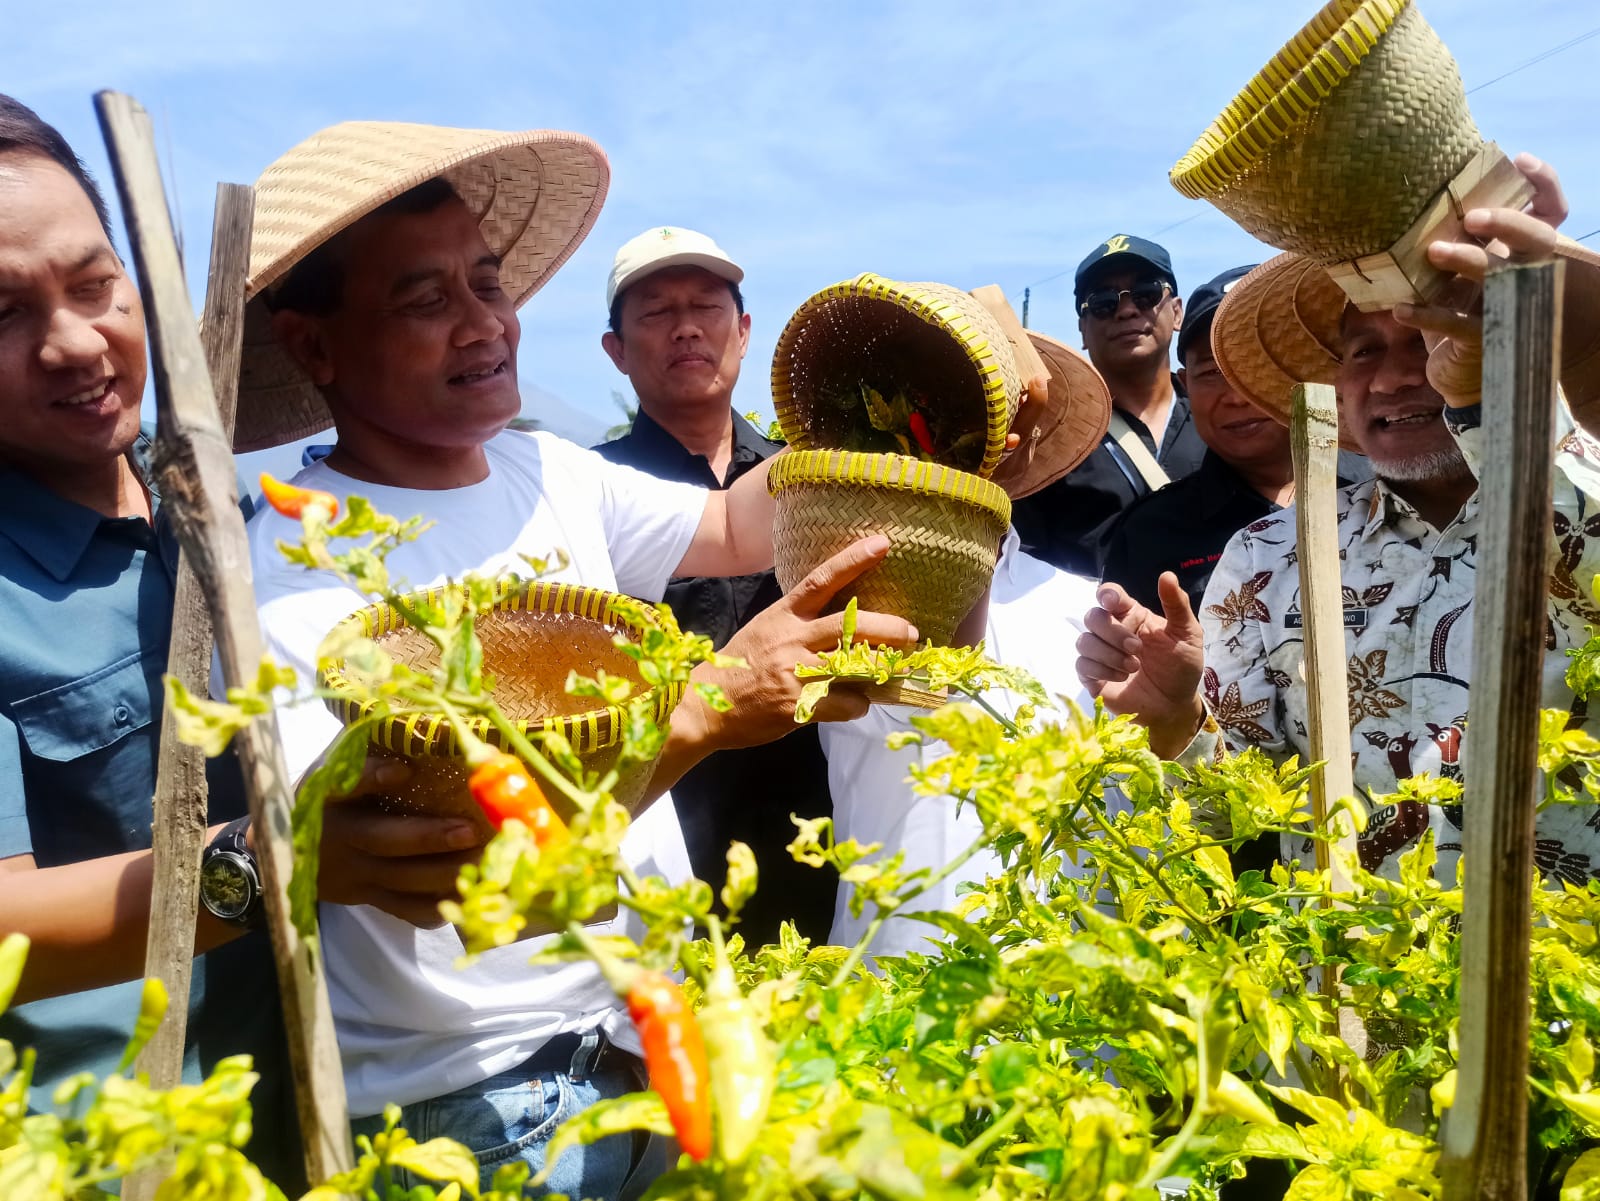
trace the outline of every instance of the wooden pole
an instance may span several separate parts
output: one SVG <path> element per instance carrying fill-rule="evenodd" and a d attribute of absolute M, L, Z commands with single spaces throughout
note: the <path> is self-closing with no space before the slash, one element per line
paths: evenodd
<path fill-rule="evenodd" d="M 137 1063 L 156 1089 L 170 1089 L 180 1082 L 185 1041 L 197 911 L 199 871 L 207 826 L 208 794 L 204 754 L 177 740 L 175 718 L 169 709 L 163 715 L 153 811 L 153 885 L 144 976 L 162 979 L 174 1003 Z M 244 286 L 248 268 L 253 206 L 252 188 L 219 183 L 213 230 L 209 277 L 201 336 L 223 435 L 231 439 L 234 423 L 242 332 Z M 192 693 L 203 696 L 208 690 L 213 650 L 212 622 L 200 582 L 186 555 L 181 558 L 176 581 L 168 671 Z M 149 1201 L 166 1170 L 150 1170 L 124 1182 L 125 1201 Z M 169 469 L 165 448 L 171 431 L 158 427 L 156 469 L 162 475 Z"/>
<path fill-rule="evenodd" d="M 161 496 L 209 605 L 225 681 L 231 686 L 255 679 L 262 651 L 244 524 L 238 509 L 231 441 L 223 432 L 170 223 L 148 114 L 131 97 L 104 91 L 95 100 L 121 200 L 145 306 L 160 422 L 167 437 Z M 308 1174 L 314 1183 L 347 1168 L 352 1161 L 343 1079 L 317 944 L 301 938 L 289 919 L 287 886 L 292 870 L 290 787 L 274 720 L 255 721 L 235 740 L 250 800 L 254 843 L 280 985 Z"/>
<path fill-rule="evenodd" d="M 1311 758 L 1324 764 L 1310 778 L 1313 819 L 1317 830 L 1326 830 L 1331 805 L 1354 792 L 1348 712 L 1347 655 L 1343 613 L 1336 501 L 1338 440 L 1337 409 L 1333 386 L 1302 383 L 1292 394 L 1291 445 L 1294 471 L 1300 588 Z M 1350 881 L 1331 856 L 1328 842 L 1314 843 L 1317 871 L 1332 871 L 1334 889 L 1347 889 Z"/>
<path fill-rule="evenodd" d="M 1468 713 L 1471 748 L 1463 800 L 1464 854 L 1458 1077 L 1455 1101 L 1441 1128 L 1441 1175 L 1449 1201 L 1526 1201 L 1529 984 L 1535 810 L 1538 796 L 1537 735 L 1547 616 L 1546 559 L 1551 532 L 1553 418 L 1559 366 L 1561 263 L 1501 267 L 1485 280 L 1482 460 L 1479 479 L 1481 529 L 1473 612 L 1473 671 Z"/>

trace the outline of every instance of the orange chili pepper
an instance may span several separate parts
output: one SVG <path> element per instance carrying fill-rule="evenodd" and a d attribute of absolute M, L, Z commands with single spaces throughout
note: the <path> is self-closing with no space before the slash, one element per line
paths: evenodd
<path fill-rule="evenodd" d="M 511 754 L 496 752 L 473 771 L 468 782 L 473 798 L 498 830 L 508 818 L 520 820 L 532 833 L 537 847 L 542 850 L 568 836 L 568 828 L 552 807 L 522 760 Z"/>
<path fill-rule="evenodd" d="M 645 971 L 636 976 L 627 994 L 629 1011 L 640 1037 L 651 1086 L 663 1099 L 680 1147 L 696 1161 L 708 1159 L 712 1148 L 712 1112 L 707 1053 L 699 1026 L 680 986 L 662 973 Z"/>
<path fill-rule="evenodd" d="M 327 509 L 330 522 L 339 512 L 339 504 L 334 496 L 324 491 L 306 489 L 285 483 L 265 472 L 260 475 L 260 484 L 265 498 L 274 510 L 287 517 L 299 520 L 307 506 L 320 505 Z"/>
<path fill-rule="evenodd" d="M 924 415 L 919 411 L 913 410 L 909 416 L 909 428 L 915 440 L 922 451 L 931 456 L 935 454 L 935 448 L 930 428 Z"/>

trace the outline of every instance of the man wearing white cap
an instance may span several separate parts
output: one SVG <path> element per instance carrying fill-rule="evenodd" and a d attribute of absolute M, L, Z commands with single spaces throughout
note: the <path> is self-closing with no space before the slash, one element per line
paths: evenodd
<path fill-rule="evenodd" d="M 601 340 L 607 355 L 633 386 L 640 408 L 629 434 L 594 448 L 605 458 L 657 477 L 716 490 L 725 490 L 780 449 L 735 412 L 732 401 L 752 325 L 739 288 L 745 272 L 710 236 L 677 227 L 659 225 L 629 240 L 617 252 L 607 285 L 609 328 Z M 785 849 L 796 831 L 789 816 L 812 817 L 831 813 L 826 764 L 815 727 L 805 726 L 769 744 L 720 752 L 693 767 L 672 789 L 694 873 L 721 890 L 729 842 L 744 841 L 755 853 L 763 885 L 743 913 L 742 931 L 752 943 L 775 941 L 781 921 L 792 920 L 803 935 L 821 941 L 827 936 L 837 875 L 796 863 Z M 709 636 L 719 648 L 782 593 L 771 570 L 741 576 L 676 578 L 663 596 L 684 628 Z"/>

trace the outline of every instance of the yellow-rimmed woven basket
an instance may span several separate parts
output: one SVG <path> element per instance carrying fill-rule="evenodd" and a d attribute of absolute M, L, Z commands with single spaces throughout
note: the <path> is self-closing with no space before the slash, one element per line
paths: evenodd
<path fill-rule="evenodd" d="M 1436 195 L 1465 167 L 1484 143 L 1469 112 L 1459 71 L 1447 48 L 1409 0 L 1332 0 L 1256 75 L 1173 168 L 1170 180 L 1186 196 L 1209 200 L 1250 233 L 1272 245 L 1330 265 L 1385 251 L 1404 235 Z"/>
<path fill-rule="evenodd" d="M 901 283 L 868 273 L 817 292 L 796 311 L 780 334 L 772 363 L 772 392 L 776 415 L 788 444 L 798 450 L 853 450 L 850 440 L 865 419 L 865 405 L 846 411 L 835 401 L 866 384 L 880 389 L 904 384 L 927 396 L 945 430 L 960 435 L 980 435 L 955 454 L 941 444 L 940 463 L 985 477 L 999 464 L 1020 401 L 1021 382 L 1012 347 L 990 312 L 969 293 L 942 283 Z"/>
<path fill-rule="evenodd" d="M 1010 500 L 1000 487 L 975 475 L 897 455 L 802 450 L 774 458 L 767 481 L 777 503 L 773 534 L 777 580 L 787 593 L 826 559 L 863 537 L 884 533 L 892 541 L 886 559 L 843 590 L 834 605 L 840 609 L 854 594 L 861 609 L 901 615 L 917 627 L 922 640 L 946 645 L 989 583 L 1011 512 Z"/>
<path fill-rule="evenodd" d="M 593 699 L 570 696 L 564 688 L 569 669 L 591 677 L 598 667 L 641 684 L 635 663 L 612 643 L 619 634 L 636 640 L 660 621 L 653 607 L 614 593 L 577 585 L 507 580 L 491 608 L 477 614 L 476 627 L 496 702 L 517 728 L 537 745 L 542 732 L 564 735 L 586 767 L 603 773 L 618 762 L 625 714 L 621 705 L 596 706 Z M 370 754 L 410 759 L 411 778 L 396 794 L 382 799 L 384 807 L 396 812 L 461 817 L 488 828 L 466 788 L 467 773 L 453 732 L 442 718 L 422 713 L 397 713 L 380 719 L 370 727 Z M 339 628 L 372 640 L 395 661 L 422 672 L 438 667 L 437 646 L 406 623 L 393 607 L 379 604 L 350 615 Z M 323 687 L 344 695 L 327 699 L 327 707 L 347 726 L 372 713 L 373 702 L 359 698 L 341 660 L 319 673 Z M 613 793 L 630 810 L 642 795 L 654 767 L 647 762 L 626 768 Z M 682 685 L 648 689 L 657 721 L 665 722 L 682 696 Z M 475 737 L 505 750 L 503 735 L 484 719 L 473 719 L 469 730 Z M 436 604 L 447 594 L 442 586 L 414 594 Z"/>

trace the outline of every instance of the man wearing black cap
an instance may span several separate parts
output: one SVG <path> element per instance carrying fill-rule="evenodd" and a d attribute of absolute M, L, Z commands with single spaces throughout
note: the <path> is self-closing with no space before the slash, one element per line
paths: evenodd
<path fill-rule="evenodd" d="M 1184 311 L 1167 251 L 1150 240 L 1118 233 L 1096 247 L 1078 267 L 1074 281 L 1080 331 L 1089 359 L 1108 384 L 1114 404 L 1111 428 L 1097 449 L 1072 473 L 1013 508 L 1013 522 L 1027 551 L 1073 573 L 1099 577 L 1114 524 L 1129 505 L 1173 480 L 1189 475 L 1199 466 L 1206 447 L 1196 431 L 1181 383 L 1170 371 L 1169 348 Z"/>

